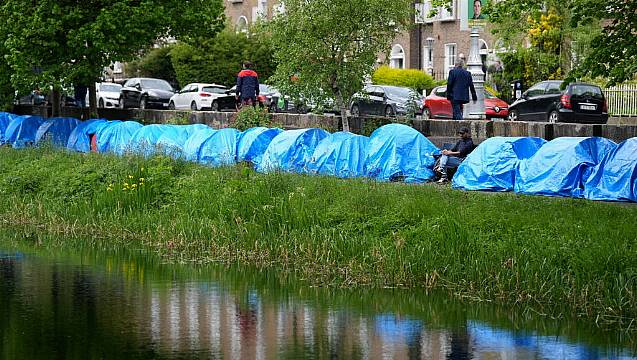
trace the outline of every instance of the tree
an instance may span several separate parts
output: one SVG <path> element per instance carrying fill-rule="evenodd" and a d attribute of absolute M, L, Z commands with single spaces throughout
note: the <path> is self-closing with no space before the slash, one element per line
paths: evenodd
<path fill-rule="evenodd" d="M 412 1 L 401 0 L 281 0 L 285 13 L 276 16 L 270 24 L 275 51 L 275 60 L 279 64 L 272 80 L 280 90 L 295 97 L 317 102 L 321 104 L 333 99 L 341 112 L 344 131 L 350 130 L 345 112 L 354 94 L 362 89 L 364 78 L 370 76 L 374 69 L 379 53 L 388 54 L 391 42 L 400 31 L 406 27 L 412 14 Z"/>
<path fill-rule="evenodd" d="M 221 0 L 135 0 L 86 0 L 82 1 L 58 0 L 4 0 L 0 8 L 0 34 L 6 35 L 4 45 L 7 51 L 6 59 L 12 71 L 11 82 L 17 89 L 30 90 L 36 83 L 41 87 L 51 87 L 58 92 L 63 86 L 78 83 L 93 85 L 100 79 L 104 67 L 115 61 L 130 61 L 143 49 L 151 45 L 160 38 L 173 37 L 177 38 L 215 34 L 223 27 L 223 4 Z M 91 97 L 91 112 L 96 112 L 95 94 L 92 88 Z M 58 101 L 60 97 L 54 96 L 54 101 Z M 54 102 L 54 115 L 57 110 Z"/>
<path fill-rule="evenodd" d="M 178 85 L 176 73 L 171 60 L 170 53 L 174 46 L 175 45 L 168 45 L 157 48 L 153 48 L 148 51 L 140 58 L 128 63 L 126 67 L 127 74 L 135 74 L 135 76 L 157 78 L 166 80 L 174 86 Z"/>
<path fill-rule="evenodd" d="M 208 82 L 232 86 L 236 81 L 237 74 L 241 69 L 242 62 L 248 60 L 254 63 L 259 76 L 262 81 L 267 80 L 272 74 L 276 65 L 274 61 L 272 43 L 270 35 L 258 27 L 254 27 L 248 34 L 238 33 L 231 29 L 226 29 L 215 36 L 185 41 L 174 46 L 170 53 L 173 65 L 175 69 L 178 82 L 182 85 L 193 82 Z"/>

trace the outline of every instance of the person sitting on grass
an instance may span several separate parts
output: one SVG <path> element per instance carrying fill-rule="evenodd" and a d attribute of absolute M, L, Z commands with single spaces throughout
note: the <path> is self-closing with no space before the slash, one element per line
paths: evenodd
<path fill-rule="evenodd" d="M 457 133 L 460 137 L 460 139 L 451 150 L 442 150 L 441 156 L 438 161 L 439 163 L 435 171 L 440 174 L 439 184 L 443 184 L 448 182 L 448 170 L 457 168 L 462 162 L 471 152 L 475 147 L 475 146 L 472 140 L 470 130 L 466 127 L 461 127 Z"/>

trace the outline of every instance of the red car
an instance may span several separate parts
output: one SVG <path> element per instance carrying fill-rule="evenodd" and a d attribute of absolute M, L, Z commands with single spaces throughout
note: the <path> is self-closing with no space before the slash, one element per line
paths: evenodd
<path fill-rule="evenodd" d="M 424 114 L 425 118 L 432 119 L 438 118 L 447 119 L 451 119 L 453 114 L 451 103 L 446 97 L 446 86 L 441 86 L 433 89 L 430 95 L 426 97 L 424 107 Z M 504 101 L 496 97 L 486 90 L 485 91 L 485 96 L 486 118 L 491 119 L 496 118 L 507 119 L 508 115 L 508 109 L 509 105 Z"/>

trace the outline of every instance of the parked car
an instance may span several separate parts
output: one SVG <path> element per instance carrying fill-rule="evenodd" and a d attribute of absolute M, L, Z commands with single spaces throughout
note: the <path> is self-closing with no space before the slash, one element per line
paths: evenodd
<path fill-rule="evenodd" d="M 367 85 L 361 93 L 355 95 L 354 99 L 350 105 L 350 111 L 352 116 L 357 117 L 363 115 L 375 115 L 386 116 L 407 115 L 412 111 L 417 115 L 422 114 L 424 99 L 422 96 L 411 89 L 402 87 L 381 85 Z"/>
<path fill-rule="evenodd" d="M 176 109 L 205 110 L 220 111 L 226 109 L 235 109 L 236 105 L 234 94 L 230 94 L 229 90 L 224 86 L 215 84 L 197 83 L 193 83 L 187 85 L 171 97 L 169 101 L 169 109 Z"/>
<path fill-rule="evenodd" d="M 18 96 L 14 103 L 17 105 L 48 106 L 52 106 L 52 99 L 50 98 L 50 94 L 43 94 L 34 90 L 31 94 L 24 96 Z M 68 107 L 78 106 L 77 105 L 74 98 L 65 94 L 61 94 L 61 106 Z"/>
<path fill-rule="evenodd" d="M 571 83 L 562 91 L 562 81 L 544 81 L 534 85 L 523 93 L 522 97 L 514 102 L 509 108 L 509 120 L 516 121 L 547 121 L 552 123 L 563 122 L 594 123 L 606 124 L 608 120 L 607 102 L 601 88 L 595 85 L 583 83 Z"/>
<path fill-rule="evenodd" d="M 258 103 L 262 106 L 268 107 L 269 108 L 272 103 L 272 98 L 278 94 L 280 97 L 280 93 L 274 88 L 268 85 L 264 84 L 259 84 L 259 94 L 257 98 Z M 236 93 L 236 84 L 228 91 L 234 96 Z"/>
<path fill-rule="evenodd" d="M 431 92 L 430 95 L 426 97 L 424 105 L 424 117 L 430 119 L 438 118 L 447 119 L 452 119 L 453 113 L 451 102 L 446 97 L 446 86 L 435 87 Z M 492 119 L 497 118 L 506 119 L 508 116 L 508 109 L 509 105 L 504 101 L 498 98 L 485 89 L 484 91 L 485 113 L 487 119 Z"/>
<path fill-rule="evenodd" d="M 96 83 L 96 96 L 97 104 L 98 108 L 115 108 L 119 106 L 119 97 L 122 89 L 122 85 L 115 83 L 107 82 L 102 83 Z M 86 99 L 86 103 L 88 107 L 89 104 L 89 95 L 87 92 Z"/>
<path fill-rule="evenodd" d="M 149 78 L 131 78 L 126 82 L 121 90 L 119 98 L 119 106 L 123 109 L 130 107 L 136 107 L 143 109 L 154 107 L 157 108 L 168 108 L 170 98 L 174 95 L 174 90 L 170 84 L 165 80 Z"/>

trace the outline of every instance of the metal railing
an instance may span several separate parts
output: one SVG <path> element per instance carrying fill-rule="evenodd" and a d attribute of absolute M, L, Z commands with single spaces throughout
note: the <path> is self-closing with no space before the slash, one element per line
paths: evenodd
<path fill-rule="evenodd" d="M 623 84 L 612 87 L 603 89 L 603 90 L 608 103 L 608 111 L 610 115 L 617 116 L 637 116 L 637 84 Z"/>

